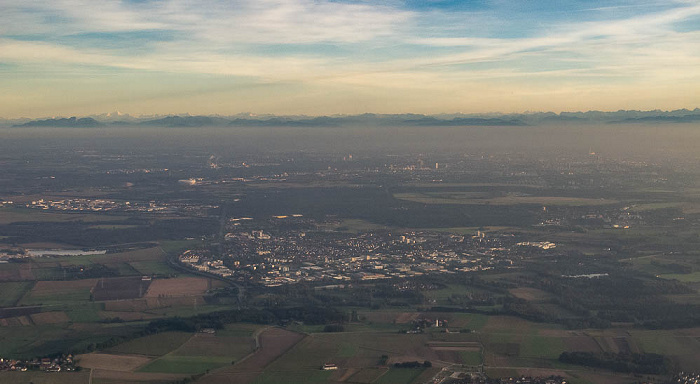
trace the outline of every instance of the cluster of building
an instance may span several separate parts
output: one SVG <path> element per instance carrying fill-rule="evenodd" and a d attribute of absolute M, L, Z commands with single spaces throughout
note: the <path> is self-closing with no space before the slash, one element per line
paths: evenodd
<path fill-rule="evenodd" d="M 544 227 L 571 227 L 576 226 L 593 229 L 628 229 L 633 227 L 637 227 L 647 224 L 642 214 L 633 206 L 629 206 L 621 207 L 615 203 L 611 205 L 607 205 L 584 207 L 558 207 L 558 209 L 544 210 L 542 213 L 542 219 L 538 225 Z"/>
<path fill-rule="evenodd" d="M 129 211 L 156 212 L 168 210 L 168 204 L 159 204 L 153 201 L 143 204 L 139 204 L 128 202 L 118 202 L 110 200 L 100 199 L 91 199 L 80 198 L 76 199 L 63 199 L 59 200 L 39 199 L 26 204 L 26 207 L 30 208 L 48 210 L 71 211 L 90 211 L 97 212 L 120 211 Z"/>
<path fill-rule="evenodd" d="M 181 263 L 197 270 L 241 281 L 271 286 L 277 286 L 304 281 L 336 283 L 413 277 L 428 274 L 452 274 L 462 272 L 481 271 L 501 267 L 511 267 L 522 258 L 522 243 L 517 243 L 513 235 L 490 235 L 480 232 L 473 236 L 433 232 L 413 232 L 396 234 L 390 231 L 376 231 L 356 234 L 322 231 L 320 226 L 312 227 L 311 221 L 298 218 L 296 229 L 289 229 L 289 220 L 284 230 L 280 227 L 265 231 L 259 229 L 247 230 L 238 218 L 233 220 L 225 239 L 223 255 L 215 255 L 204 250 L 190 249 L 178 256 Z M 553 249 L 556 245 L 549 242 L 526 243 L 544 252 Z M 247 227 L 254 222 L 248 220 Z"/>
<path fill-rule="evenodd" d="M 559 376 L 541 377 L 522 376 L 520 377 L 512 377 L 500 378 L 498 382 L 500 384 L 566 384 L 569 382 L 567 380 Z"/>
<path fill-rule="evenodd" d="M 551 242 L 543 241 L 541 242 L 520 242 L 515 245 L 522 246 L 526 246 L 539 248 L 545 250 L 552 249 L 556 247 L 556 244 Z"/>
<path fill-rule="evenodd" d="M 448 367 L 443 369 L 428 383 L 435 384 L 567 384 L 568 382 L 565 378 L 558 376 L 541 377 L 537 376 L 523 376 L 513 377 L 491 378 L 487 377 L 483 372 L 466 372 L 458 367 Z"/>
<path fill-rule="evenodd" d="M 192 250 L 187 250 L 179 255 L 179 260 L 182 264 L 199 271 L 213 274 L 222 277 L 228 278 L 233 276 L 234 271 L 228 268 L 221 259 L 212 257 L 210 251 L 199 249 Z"/>
<path fill-rule="evenodd" d="M 700 373 L 694 372 L 681 372 L 675 375 L 674 375 L 670 383 L 679 384 L 696 384 L 700 383 Z"/>
<path fill-rule="evenodd" d="M 125 174 L 139 174 L 162 173 L 170 171 L 168 168 L 139 168 L 137 169 L 121 169 L 107 170 L 106 174 L 114 175 Z"/>
<path fill-rule="evenodd" d="M 76 366 L 73 360 L 73 356 L 69 354 L 53 358 L 37 358 L 29 360 L 8 359 L 0 358 L 0 371 L 17 371 L 24 372 L 29 370 L 36 371 L 36 370 L 48 372 L 72 371 L 76 369 Z"/>
<path fill-rule="evenodd" d="M 74 256 L 97 255 L 101 255 L 106 254 L 107 250 L 87 249 L 35 249 L 19 247 L 7 247 L 9 248 L 0 249 L 0 263 L 8 262 L 11 259 L 33 258 L 48 257 Z"/>
<path fill-rule="evenodd" d="M 415 319 L 411 322 L 411 329 L 405 331 L 401 331 L 401 333 L 416 334 L 423 333 L 425 328 L 436 327 L 440 327 L 445 329 L 446 333 L 450 333 L 448 326 L 448 321 L 445 319 L 438 319 L 440 318 L 433 319 L 422 317 L 421 318 Z"/>
<path fill-rule="evenodd" d="M 121 202 L 103 199 L 93 199 L 79 198 L 77 199 L 62 199 L 58 200 L 44 199 L 35 200 L 25 205 L 27 208 L 47 210 L 79 212 L 128 212 L 171 213 L 184 212 L 195 215 L 200 211 L 218 208 L 218 206 L 208 205 L 196 205 L 177 203 L 160 203 L 155 201 L 143 202 L 131 202 L 127 201 Z"/>

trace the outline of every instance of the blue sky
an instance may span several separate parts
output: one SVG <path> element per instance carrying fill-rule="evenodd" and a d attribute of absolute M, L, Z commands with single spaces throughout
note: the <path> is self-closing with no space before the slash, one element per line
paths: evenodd
<path fill-rule="evenodd" d="M 0 28 L 0 117 L 29 117 L 83 115 L 117 110 L 134 114 L 234 114 L 240 112 L 319 115 L 341 113 L 433 113 L 696 108 L 700 104 L 700 2 L 684 0 L 658 1 L 519 1 L 497 0 L 457 1 L 361 1 L 283 0 L 231 1 L 139 0 L 133 1 L 59 0 L 3 0 Z"/>

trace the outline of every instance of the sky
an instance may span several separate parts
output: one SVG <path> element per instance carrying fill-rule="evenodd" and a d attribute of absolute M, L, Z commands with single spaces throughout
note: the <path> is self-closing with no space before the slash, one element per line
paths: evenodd
<path fill-rule="evenodd" d="M 700 1 L 696 0 L 531 0 L 427 0 L 387 1 L 264 0 L 0 0 L 0 118 L 88 115 L 114 111 L 138 115 L 163 114 L 221 114 L 255 113 L 324 115 L 367 113 L 485 113 L 496 112 L 675 109 L 700 107 Z"/>

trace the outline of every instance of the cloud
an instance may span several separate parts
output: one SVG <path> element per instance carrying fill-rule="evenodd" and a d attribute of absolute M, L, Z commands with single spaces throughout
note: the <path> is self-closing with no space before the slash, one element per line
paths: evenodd
<path fill-rule="evenodd" d="M 559 92 L 561 88 L 593 90 L 620 84 L 640 87 L 669 82 L 695 82 L 700 88 L 700 28 L 679 30 L 673 27 L 700 15 L 700 5 L 695 1 L 624 3 L 599 6 L 601 2 L 592 2 L 588 8 L 581 6 L 568 13 L 529 4 L 518 4 L 528 14 L 513 14 L 511 2 L 501 0 L 483 1 L 477 8 L 412 7 L 398 0 L 378 3 L 365 1 L 279 0 L 132 1 L 112 0 L 5 0 L 0 18 L 0 62 L 49 68 L 56 64 L 145 71 L 191 75 L 240 76 L 261 84 L 291 84 L 317 90 L 319 95 L 345 91 L 382 94 L 417 92 L 433 95 L 424 102 L 437 103 L 436 94 L 463 95 L 467 87 L 491 87 L 497 96 L 510 86 L 520 91 L 533 86 L 532 92 Z M 412 106 L 421 98 L 412 98 Z"/>

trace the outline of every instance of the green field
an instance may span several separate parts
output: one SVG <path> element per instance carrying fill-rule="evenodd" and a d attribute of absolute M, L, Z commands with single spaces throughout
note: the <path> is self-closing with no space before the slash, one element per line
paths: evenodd
<path fill-rule="evenodd" d="M 566 350 L 563 340 L 557 337 L 547 337 L 535 335 L 526 336 L 520 348 L 520 356 L 530 358 L 539 358 L 555 360 L 558 359 L 559 355 Z"/>
<path fill-rule="evenodd" d="M 224 329 L 220 330 L 217 330 L 216 335 L 218 337 L 240 337 L 253 336 L 255 332 L 265 327 L 264 325 L 247 323 L 234 323 L 225 325 Z"/>
<path fill-rule="evenodd" d="M 102 320 L 99 316 L 98 313 L 104 309 L 104 305 L 100 303 L 87 302 L 78 304 L 71 305 L 66 307 L 66 312 L 71 321 L 76 322 L 82 323 L 93 322 L 98 322 Z"/>
<path fill-rule="evenodd" d="M 633 333 L 634 339 L 640 346 L 643 351 L 649 353 L 656 353 L 673 356 L 682 355 L 693 355 L 700 347 L 700 341 L 693 337 L 686 337 L 679 332 L 669 331 L 637 331 Z"/>
<path fill-rule="evenodd" d="M 32 358 L 38 356 L 43 356 L 70 351 L 76 351 L 84 349 L 90 344 L 103 342 L 113 337 L 126 336 L 131 335 L 141 329 L 143 325 L 131 323 L 101 324 L 88 323 L 75 327 L 70 324 L 57 324 L 22 326 L 0 327 L 0 356 L 6 357 L 11 356 L 17 358 Z"/>
<path fill-rule="evenodd" d="M 393 195 L 396 199 L 426 204 L 468 205 L 507 205 L 526 204 L 572 206 L 585 206 L 604 205 L 618 203 L 614 200 L 571 197 L 547 196 L 528 196 L 512 195 L 491 197 L 493 193 L 473 192 L 431 192 L 419 193 L 397 193 Z"/>
<path fill-rule="evenodd" d="M 157 261 L 138 261 L 130 262 L 129 265 L 134 269 L 141 275 L 166 275 L 175 274 L 180 271 L 174 269 L 163 260 L 161 261 Z"/>
<path fill-rule="evenodd" d="M 700 282 L 700 271 L 687 274 L 662 274 L 658 276 L 665 279 L 673 279 L 677 280 L 681 282 L 690 283 L 695 283 Z"/>
<path fill-rule="evenodd" d="M 166 355 L 154 361 L 139 369 L 138 372 L 168 373 L 187 374 L 197 374 L 206 372 L 212 369 L 231 364 L 233 360 L 227 357 L 199 356 L 186 356 Z"/>
<path fill-rule="evenodd" d="M 31 260 L 32 272 L 36 280 L 61 280 L 65 278 L 64 268 L 72 266 L 87 266 L 102 265 L 116 271 L 119 276 L 131 276 L 157 274 L 167 275 L 179 273 L 168 265 L 163 251 L 158 247 L 152 247 L 132 250 L 124 252 L 103 254 L 39 258 Z"/>
<path fill-rule="evenodd" d="M 180 332 L 165 332 L 157 334 L 151 335 L 135 339 L 108 349 L 107 351 L 112 353 L 135 354 L 151 356 L 162 356 L 167 354 L 179 347 L 192 337 L 192 333 Z"/>
<path fill-rule="evenodd" d="M 462 361 L 463 364 L 473 366 L 479 365 L 483 362 L 482 360 L 482 356 L 480 351 L 461 351 L 460 353 L 460 357 Z"/>
<path fill-rule="evenodd" d="M 99 224 L 97 225 L 92 225 L 87 228 L 92 229 L 102 229 L 111 230 L 130 229 L 137 228 L 140 226 L 136 225 L 114 224 Z"/>
<path fill-rule="evenodd" d="M 189 248 L 199 246 L 203 243 L 199 240 L 161 240 L 158 242 L 162 251 L 169 255 L 178 253 Z"/>
<path fill-rule="evenodd" d="M 28 292 L 30 291 L 34 284 L 34 282 L 0 282 L 0 307 L 6 307 L 15 306 L 20 299 Z"/>
<path fill-rule="evenodd" d="M 479 330 L 483 328 L 488 322 L 489 316 L 480 314 L 453 313 L 452 312 L 449 316 L 451 320 L 449 323 L 451 329 L 456 328 L 467 328 L 473 330 Z"/>
<path fill-rule="evenodd" d="M 15 207 L 2 207 L 0 210 L 0 224 L 8 224 L 18 222 L 67 222 L 71 221 L 94 222 L 109 222 L 127 220 L 126 216 L 118 216 L 101 213 L 79 213 L 49 212 L 35 209 Z"/>
<path fill-rule="evenodd" d="M 84 303 L 89 302 L 91 294 L 91 287 L 80 287 L 70 288 L 54 291 L 37 291 L 35 286 L 33 290 L 28 293 L 21 301 L 20 305 L 62 305 L 72 303 Z"/>
<path fill-rule="evenodd" d="M 358 219 L 344 219 L 339 221 L 341 222 L 330 224 L 323 224 L 318 227 L 323 229 L 336 231 L 340 232 L 357 233 L 386 229 L 387 227 L 364 220 Z"/>

